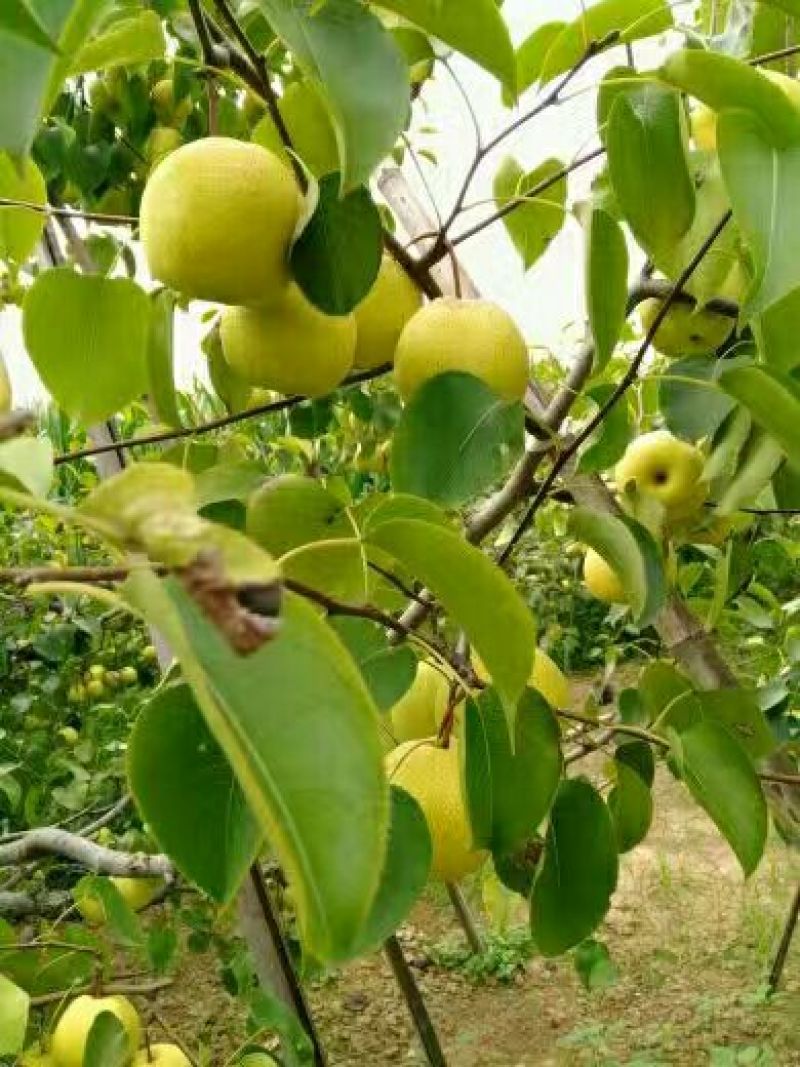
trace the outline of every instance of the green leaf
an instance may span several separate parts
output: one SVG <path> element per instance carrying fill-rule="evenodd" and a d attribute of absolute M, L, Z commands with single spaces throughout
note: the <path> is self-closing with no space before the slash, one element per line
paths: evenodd
<path fill-rule="evenodd" d="M 366 566 L 357 528 L 349 508 L 342 499 L 313 479 L 294 475 L 286 475 L 269 482 L 252 497 L 248 509 L 246 530 L 249 536 L 279 560 L 284 575 L 333 596 L 363 600 L 366 586 Z"/>
<path fill-rule="evenodd" d="M 589 992 L 606 989 L 614 985 L 618 977 L 618 971 L 612 960 L 606 945 L 593 939 L 588 939 L 580 944 L 576 949 L 574 959 L 576 970 L 583 986 Z"/>
<path fill-rule="evenodd" d="M 358 305 L 371 289 L 377 276 L 382 256 L 383 236 L 380 214 L 367 189 L 361 185 L 342 197 L 339 192 L 340 179 L 337 172 L 321 177 L 319 184 L 319 198 L 313 214 L 292 247 L 290 261 L 293 276 L 309 300 L 325 313 L 331 315 L 346 315 Z"/>
<path fill-rule="evenodd" d="M 388 849 L 380 884 L 372 909 L 361 935 L 359 954 L 376 948 L 392 934 L 405 919 L 425 887 L 431 866 L 432 846 L 426 819 L 414 798 L 400 788 L 390 787 L 391 813 Z"/>
<path fill-rule="evenodd" d="M 95 1018 L 89 1031 L 83 1056 L 82 1067 L 124 1067 L 130 1061 L 131 1053 L 129 1037 L 125 1028 L 115 1014 L 109 1011 L 103 1011 Z"/>
<path fill-rule="evenodd" d="M 489 848 L 493 831 L 493 789 L 489 742 L 485 717 L 478 705 L 473 699 L 468 698 L 463 705 L 463 739 L 460 744 L 460 755 L 462 762 L 462 785 L 474 846 Z M 504 734 L 508 745 L 508 730 L 504 723 Z"/>
<path fill-rule="evenodd" d="M 0 973 L 0 1055 L 8 1056 L 15 1055 L 21 1051 L 25 1039 L 30 1003 L 30 999 L 27 993 L 8 978 Z"/>
<path fill-rule="evenodd" d="M 776 742 L 766 718 L 759 705 L 756 693 L 752 690 L 740 689 L 721 689 L 698 692 L 696 696 L 704 716 L 726 727 L 735 739 L 755 762 L 769 755 L 775 750 Z"/>
<path fill-rule="evenodd" d="M 133 16 L 116 20 L 82 47 L 70 63 L 69 72 L 70 76 L 120 65 L 126 66 L 164 59 L 167 45 L 161 19 L 156 11 L 144 10 Z"/>
<path fill-rule="evenodd" d="M 128 779 L 136 804 L 153 837 L 185 876 L 216 901 L 225 904 L 232 900 L 259 848 L 262 836 L 227 760 L 205 722 L 188 685 L 162 687 L 138 715 L 128 746 Z"/>
<path fill-rule="evenodd" d="M 106 419 L 144 392 L 147 384 L 146 357 L 149 322 L 149 304 L 145 292 L 131 280 L 78 274 L 69 268 L 59 268 L 42 273 L 27 292 L 23 304 L 23 330 L 27 350 L 45 386 L 59 405 L 76 420 L 89 424 Z"/>
<path fill-rule="evenodd" d="M 396 519 L 372 525 L 365 535 L 366 543 L 383 549 L 428 586 L 442 603 L 454 623 L 464 630 L 484 664 L 503 702 L 511 729 L 519 699 L 526 687 L 531 670 L 536 636 L 535 624 L 529 609 L 507 576 L 478 549 L 464 541 L 457 533 L 431 523 L 417 520 Z"/>
<path fill-rule="evenodd" d="M 762 366 L 750 365 L 726 368 L 719 376 L 719 383 L 722 389 L 733 397 L 749 411 L 755 422 L 776 440 L 792 465 L 800 465 L 800 386 L 794 379 Z"/>
<path fill-rule="evenodd" d="M 561 21 L 555 21 L 541 24 L 525 39 L 516 51 L 517 77 L 517 90 L 520 95 L 540 79 L 547 55 L 555 41 L 567 27 L 568 23 Z"/>
<path fill-rule="evenodd" d="M 589 440 L 580 455 L 577 467 L 578 472 L 598 472 L 607 470 L 614 466 L 624 453 L 632 437 L 630 413 L 627 402 L 623 399 L 612 407 L 601 425 Z M 593 387 L 587 391 L 587 395 L 600 409 L 614 393 L 615 387 L 609 383 Z"/>
<path fill-rule="evenodd" d="M 198 504 L 202 508 L 218 503 L 231 501 L 246 502 L 265 483 L 265 468 L 260 462 L 253 460 L 216 464 L 203 470 L 195 476 L 195 487 Z"/>
<path fill-rule="evenodd" d="M 386 711 L 394 705 L 413 683 L 417 667 L 417 658 L 407 645 L 390 645 L 383 627 L 366 619 L 341 617 L 331 619 L 330 623 L 356 662 L 379 710 Z"/>
<path fill-rule="evenodd" d="M 142 945 L 143 941 L 142 929 L 138 917 L 124 898 L 115 884 L 109 878 L 87 874 L 72 888 L 73 896 L 77 902 L 84 898 L 90 898 L 100 905 L 107 929 L 117 942 L 128 947 L 136 947 Z"/>
<path fill-rule="evenodd" d="M 390 468 L 392 485 L 398 491 L 430 499 L 444 505 L 458 505 L 484 491 L 504 475 L 523 449 L 524 415 L 521 404 L 504 404 L 484 382 L 468 374 L 451 372 L 431 378 L 417 391 L 404 409 L 393 435 Z"/>
<path fill-rule="evenodd" d="M 48 439 L 21 437 L 0 443 L 0 484 L 6 483 L 39 497 L 46 497 L 53 477 L 53 448 Z"/>
<path fill-rule="evenodd" d="M 756 338 L 759 352 L 764 363 L 774 369 L 788 373 L 800 364 L 800 347 L 797 343 L 796 326 L 800 312 L 800 288 L 793 290 L 779 301 L 773 304 L 762 314 L 754 318 L 751 324 Z"/>
<path fill-rule="evenodd" d="M 342 959 L 352 952 L 373 905 L 386 852 L 388 789 L 383 769 L 378 714 L 357 669 L 341 642 L 312 606 L 289 594 L 285 599 L 279 636 L 246 658 L 237 655 L 174 579 L 163 582 L 139 573 L 125 583 L 129 597 L 163 634 L 179 660 L 207 723 L 231 765 L 250 806 L 294 888 L 300 933 L 306 948 L 320 961 Z"/>
<path fill-rule="evenodd" d="M 18 264 L 24 264 L 32 254 L 42 234 L 46 221 L 45 213 L 24 208 L 0 207 L 0 261 L 12 260 Z M 5 153 L 0 153 L 0 198 L 23 201 L 44 206 L 47 202 L 47 193 L 44 178 L 34 163 L 29 158 L 21 162 L 13 160 Z"/>
<path fill-rule="evenodd" d="M 337 135 L 343 190 L 348 191 L 366 182 L 377 165 L 392 149 L 408 118 L 410 86 L 408 69 L 404 56 L 390 34 L 364 5 L 345 0 L 327 0 L 322 6 L 314 0 L 258 0 L 258 5 L 276 33 L 291 51 L 308 78 L 318 87 L 331 113 Z"/>
<path fill-rule="evenodd" d="M 716 491 L 717 503 L 714 514 L 717 518 L 733 514 L 743 507 L 754 504 L 759 494 L 768 484 L 782 463 L 784 458 L 782 450 L 776 441 L 757 427 L 753 427 L 738 457 L 737 466 L 730 481 L 725 485 L 723 490 Z"/>
<path fill-rule="evenodd" d="M 611 110 L 606 138 L 610 176 L 619 206 L 636 239 L 645 250 L 655 254 L 674 245 L 691 226 L 695 210 L 695 191 L 688 164 L 686 135 L 682 101 L 678 93 L 650 82 L 617 96 Z"/>
<path fill-rule="evenodd" d="M 42 116 L 49 110 L 67 74 L 70 60 L 87 38 L 105 7 L 105 0 L 29 0 L 27 6 L 47 35 L 49 42 L 57 42 L 59 54 L 54 54 L 51 44 L 44 46 L 22 38 L 0 25 L 0 149 L 7 149 L 12 155 L 23 156 L 28 152 Z"/>
<path fill-rule="evenodd" d="M 553 184 L 535 199 L 516 207 L 514 211 L 504 216 L 502 220 L 511 240 L 521 257 L 524 269 L 529 270 L 547 250 L 551 242 L 562 229 L 566 217 L 567 179 L 565 175 Z M 512 156 L 504 159 L 494 179 L 493 192 L 497 207 L 502 208 L 510 202 L 525 196 L 542 183 L 563 172 L 565 165 L 560 159 L 550 158 L 527 174 Z"/>
<path fill-rule="evenodd" d="M 402 17 L 474 61 L 491 73 L 513 94 L 516 89 L 516 65 L 514 51 L 506 24 L 495 0 L 469 0 L 468 4 L 460 0 L 378 0 L 379 6 Z"/>
<path fill-rule="evenodd" d="M 608 212 L 595 206 L 588 217 L 586 228 L 585 263 L 585 284 L 588 318 L 595 346 L 594 368 L 597 372 L 604 368 L 613 353 L 625 323 L 627 303 L 627 281 L 629 260 L 626 240 L 621 226 Z"/>
<path fill-rule="evenodd" d="M 652 822 L 653 802 L 649 786 L 636 770 L 623 761 L 615 761 L 616 781 L 608 797 L 608 806 L 612 816 L 616 833 L 617 845 L 620 853 L 630 851 L 645 838 Z"/>
<path fill-rule="evenodd" d="M 789 464 L 785 464 L 778 471 L 773 480 L 773 486 L 778 507 L 788 509 L 800 509 L 800 468 L 793 467 Z"/>
<path fill-rule="evenodd" d="M 601 41 L 611 33 L 619 33 L 619 43 L 628 43 L 664 32 L 674 24 L 669 4 L 664 0 L 599 0 L 565 28 L 555 40 L 548 52 L 541 75 L 541 80 L 545 82 L 570 69 L 581 59 L 590 43 Z"/>
<path fill-rule="evenodd" d="M 549 810 L 558 789 L 563 767 L 558 723 L 546 702 L 536 691 L 529 689 L 522 696 L 516 715 L 514 752 L 511 745 L 503 708 L 494 689 L 483 690 L 478 703 L 486 738 L 491 798 L 491 828 L 487 838 L 476 838 L 476 845 L 490 848 L 495 855 L 502 856 L 515 852 L 534 836 Z M 466 756 L 466 767 L 470 769 L 470 752 Z"/>
<path fill-rule="evenodd" d="M 756 116 L 743 112 L 724 112 L 718 119 L 717 134 L 720 163 L 736 220 L 752 253 L 755 269 L 755 278 L 743 310 L 745 316 L 762 313 L 780 301 L 800 285 L 800 265 L 791 236 L 800 221 L 795 193 L 800 177 L 800 145 L 796 142 L 780 149 L 776 146 L 767 127 Z M 800 128 L 796 136 L 800 141 Z"/>
<path fill-rule="evenodd" d="M 178 408 L 173 372 L 173 319 L 175 303 L 174 295 L 169 290 L 159 290 L 151 296 L 150 319 L 146 355 L 149 384 L 148 389 L 158 419 L 169 427 L 180 428 L 182 424 Z"/>
<path fill-rule="evenodd" d="M 531 900 L 531 926 L 534 940 L 544 956 L 557 956 L 578 944 L 593 932 L 606 914 L 617 882 L 618 858 L 614 827 L 606 805 L 588 780 L 579 778 L 564 781 L 559 788 L 551 813 L 543 860 L 534 883 Z"/>
<path fill-rule="evenodd" d="M 734 402 L 715 386 L 715 380 L 725 365 L 705 355 L 685 357 L 669 363 L 669 367 L 658 381 L 658 406 L 670 431 L 680 438 L 695 442 L 714 435 L 734 407 Z"/>
<path fill-rule="evenodd" d="M 746 876 L 753 873 L 761 858 L 766 842 L 768 823 L 766 802 L 750 758 L 734 738 L 727 727 L 709 718 L 705 719 L 674 737 L 674 755 L 682 777 L 694 797 L 710 816 L 735 853 Z"/>
<path fill-rule="evenodd" d="M 762 121 L 777 145 L 785 146 L 800 137 L 800 112 L 783 91 L 753 66 L 722 53 L 693 49 L 684 49 L 671 55 L 659 72 L 664 81 L 697 98 L 716 111 L 734 110 L 748 112 Z"/>
<path fill-rule="evenodd" d="M 93 936 L 86 931 L 85 927 L 68 926 L 61 929 L 61 935 L 65 944 L 74 942 L 77 946 L 75 952 L 67 948 L 33 950 L 29 947 L 21 949 L 17 952 L 3 951 L 0 969 L 7 980 L 11 980 L 31 996 L 39 996 L 87 983 L 92 979 L 94 957 L 89 953 L 79 950 L 80 946 L 94 943 Z"/>
<path fill-rule="evenodd" d="M 644 526 L 626 516 L 619 517 L 596 512 L 586 508 L 575 508 L 570 517 L 569 525 L 572 536 L 597 551 L 612 568 L 620 579 L 637 624 L 643 628 L 651 623 L 662 607 L 666 596 L 666 584 L 661 553 L 654 539 Z"/>
<path fill-rule="evenodd" d="M 39 47 L 57 53 L 58 49 L 56 44 L 39 18 L 31 9 L 25 0 L 5 0 L 6 6 L 4 10 L 0 11 L 0 30 L 6 31 L 10 34 Z"/>
<path fill-rule="evenodd" d="M 638 690 L 646 711 L 645 723 L 663 725 L 678 708 L 685 707 L 694 697 L 694 692 L 688 680 L 668 662 L 657 661 L 647 666 L 640 676 L 638 682 Z M 691 721 L 700 713 L 698 709 L 693 715 Z"/>

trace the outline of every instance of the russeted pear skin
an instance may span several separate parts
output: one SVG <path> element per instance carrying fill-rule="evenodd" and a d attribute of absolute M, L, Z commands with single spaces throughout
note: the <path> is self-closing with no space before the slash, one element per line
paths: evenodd
<path fill-rule="evenodd" d="M 460 371 L 480 378 L 505 402 L 521 401 L 527 387 L 529 367 L 527 345 L 512 317 L 498 305 L 486 300 L 462 300 L 444 297 L 425 305 L 408 322 L 401 333 L 395 354 L 395 384 L 404 400 L 408 400 L 422 384 L 431 378 L 452 371 Z"/>
<path fill-rule="evenodd" d="M 262 304 L 278 297 L 289 281 L 288 252 L 299 215 L 300 200 L 294 178 L 280 160 L 262 146 L 222 137 L 207 137 L 175 149 L 154 170 L 142 196 L 139 231 L 151 276 L 187 297 L 226 304 Z"/>
<path fill-rule="evenodd" d="M 330 316 L 320 311 L 307 300 L 297 285 L 290 284 L 280 300 L 262 308 L 235 307 L 223 310 L 220 323 L 220 334 L 224 357 L 234 372 L 249 384 L 283 393 L 317 397 L 330 393 L 346 376 L 352 366 L 356 339 L 356 327 L 353 315 Z"/>

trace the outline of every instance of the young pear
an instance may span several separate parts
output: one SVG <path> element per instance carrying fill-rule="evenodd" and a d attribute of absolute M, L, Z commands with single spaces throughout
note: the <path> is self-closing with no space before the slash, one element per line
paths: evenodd
<path fill-rule="evenodd" d="M 384 255 L 377 278 L 371 290 L 354 311 L 357 329 L 357 337 L 354 364 L 355 368 L 368 370 L 393 361 L 398 341 L 405 325 L 419 309 L 422 303 L 422 294 L 403 269 L 388 255 Z"/>
<path fill-rule="evenodd" d="M 132 1067 L 191 1067 L 191 1061 L 179 1046 L 169 1043 L 151 1044 L 149 1049 L 142 1049 L 138 1051 L 133 1060 Z"/>
<path fill-rule="evenodd" d="M 684 303 L 675 303 L 668 310 L 653 338 L 653 347 L 661 354 L 672 358 L 713 353 L 727 340 L 735 326 L 734 320 L 719 313 Z M 663 304 L 659 299 L 649 299 L 640 305 L 640 314 L 644 333 L 649 332 Z"/>
<path fill-rule="evenodd" d="M 298 218 L 300 203 L 295 180 L 276 156 L 260 146 L 222 137 L 207 137 L 176 149 L 154 169 L 143 195 L 140 214 L 140 234 L 148 266 L 152 276 L 187 297 L 228 304 L 259 304 L 278 298 L 289 281 L 288 251 Z"/>
<path fill-rule="evenodd" d="M 444 297 L 425 305 L 408 322 L 400 335 L 395 355 L 395 382 L 402 397 L 407 401 L 423 383 L 435 376 L 451 371 L 461 371 L 478 377 L 506 402 L 513 402 L 522 399 L 527 386 L 529 365 L 526 343 L 512 318 L 499 306 L 487 300 L 462 300 Z"/>
<path fill-rule="evenodd" d="M 316 397 L 329 393 L 345 378 L 353 363 L 356 340 L 356 325 L 353 315 L 328 316 L 313 306 L 295 284 L 291 284 L 280 299 L 263 308 L 229 308 L 221 316 L 220 331 L 223 353 L 228 364 L 239 377 L 250 384 L 284 393 Z"/>
<path fill-rule="evenodd" d="M 131 1002 L 122 996 L 96 997 L 81 995 L 71 1001 L 59 1019 L 52 1036 L 51 1055 L 56 1067 L 82 1067 L 85 1048 L 89 1033 L 96 1018 L 103 1012 L 110 1012 L 118 1018 L 127 1033 L 130 1056 L 140 1043 L 141 1026 L 138 1014 Z"/>
<path fill-rule="evenodd" d="M 622 492 L 632 482 L 639 492 L 654 497 L 664 507 L 666 520 L 671 521 L 685 519 L 699 510 L 707 496 L 708 486 L 702 479 L 705 463 L 702 453 L 693 445 L 681 440 L 665 429 L 642 434 L 631 442 L 615 469 L 615 478 L 618 491 Z"/>
<path fill-rule="evenodd" d="M 387 772 L 390 782 L 406 790 L 418 803 L 427 821 L 433 848 L 431 876 L 446 881 L 457 881 L 480 866 L 487 854 L 473 848 L 472 833 L 462 791 L 457 738 L 451 736 L 449 748 L 440 748 L 435 739 L 411 740 L 397 747 L 386 757 Z"/>
<path fill-rule="evenodd" d="M 588 548 L 583 563 L 583 572 L 584 580 L 587 590 L 596 598 L 606 603 L 613 604 L 623 604 L 627 602 L 624 589 L 618 576 L 606 561 L 595 550 Z"/>

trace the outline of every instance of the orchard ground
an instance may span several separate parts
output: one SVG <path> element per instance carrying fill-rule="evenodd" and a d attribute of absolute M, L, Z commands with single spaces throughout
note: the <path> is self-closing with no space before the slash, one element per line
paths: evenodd
<path fill-rule="evenodd" d="M 399 933 L 452 1067 L 557 1067 L 564 1065 L 671 1067 L 793 1067 L 800 1064 L 800 940 L 796 939 L 788 959 L 782 992 L 770 1002 L 764 995 L 764 979 L 800 873 L 800 855 L 788 851 L 775 836 L 756 875 L 746 884 L 730 849 L 708 819 L 665 769 L 658 772 L 654 823 L 646 841 L 622 860 L 620 889 L 598 937 L 606 943 L 618 972 L 616 982 L 605 990 L 586 993 L 569 957 L 549 961 L 526 955 L 513 945 L 524 935 L 524 908 L 506 938 L 492 942 L 505 963 L 519 966 L 510 982 L 470 975 L 465 942 L 443 891 L 429 890 Z M 310 986 L 311 1003 L 332 1067 L 424 1065 L 407 1013 L 384 957 L 375 953 Z M 213 1062 L 221 1062 L 242 1039 L 238 1007 L 221 989 L 216 964 L 210 957 L 186 955 L 173 987 L 158 998 L 159 1011 L 189 1041 L 204 1033 L 215 1051 Z M 467 883 L 475 910 L 480 911 L 479 885 Z"/>

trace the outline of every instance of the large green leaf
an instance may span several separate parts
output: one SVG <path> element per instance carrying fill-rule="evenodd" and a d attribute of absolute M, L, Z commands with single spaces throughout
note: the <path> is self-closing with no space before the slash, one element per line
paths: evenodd
<path fill-rule="evenodd" d="M 551 813 L 543 861 L 534 883 L 531 901 L 531 926 L 534 940 L 544 956 L 556 956 L 573 947 L 593 932 L 606 914 L 617 882 L 618 856 L 614 826 L 606 806 L 594 788 L 586 779 L 565 780 L 559 789 Z"/>
<path fill-rule="evenodd" d="M 746 316 L 762 313 L 780 301 L 800 285 L 800 264 L 792 236 L 800 225 L 800 208 L 797 201 L 796 191 L 800 176 L 800 129 L 794 142 L 785 147 L 777 147 L 769 130 L 757 116 L 744 112 L 725 112 L 719 117 L 717 137 L 720 162 L 736 220 L 750 249 L 755 268 L 755 278 L 743 311 Z"/>
<path fill-rule="evenodd" d="M 26 154 L 31 145 L 41 117 L 47 109 L 66 73 L 68 60 L 83 43 L 105 4 L 105 0 L 30 0 L 27 6 L 51 41 L 57 42 L 59 51 L 56 55 L 50 45 L 36 44 L 19 36 L 0 22 L 0 148 L 19 156 Z"/>
<path fill-rule="evenodd" d="M 559 785 L 562 769 L 559 725 L 547 703 L 536 691 L 528 689 L 521 698 L 516 717 L 514 751 L 511 745 L 503 708 L 494 689 L 487 689 L 481 695 L 478 705 L 484 730 L 490 780 L 491 822 L 486 835 L 479 838 L 474 820 L 473 827 L 477 845 L 490 848 L 495 855 L 502 856 L 515 852 L 532 839 L 549 811 Z M 466 770 L 468 777 L 471 770 L 472 753 L 466 752 Z M 477 755 L 481 759 L 480 745 Z"/>
<path fill-rule="evenodd" d="M 352 952 L 373 905 L 385 859 L 388 818 L 388 789 L 383 770 L 378 714 L 356 666 L 334 633 L 311 606 L 293 595 L 286 595 L 279 636 L 246 658 L 238 656 L 177 582 L 139 573 L 127 582 L 128 595 L 165 637 L 177 657 L 207 723 L 231 765 L 250 806 L 294 887 L 301 935 L 308 950 L 319 960 L 342 959 Z"/>
<path fill-rule="evenodd" d="M 371 912 L 362 931 L 359 953 L 376 948 L 391 935 L 404 920 L 426 885 L 432 858 L 432 846 L 426 819 L 414 798 L 400 788 L 391 787 L 391 814 L 388 849 L 379 887 Z"/>
<path fill-rule="evenodd" d="M 145 10 L 131 16 L 117 19 L 83 46 L 70 62 L 69 74 L 73 76 L 90 71 L 98 71 L 110 66 L 140 64 L 164 58 L 167 44 L 161 19 L 156 11 Z"/>
<path fill-rule="evenodd" d="M 24 1041 L 27 1027 L 30 999 L 27 993 L 8 978 L 0 973 L 0 1055 L 13 1056 L 21 1051 Z"/>
<path fill-rule="evenodd" d="M 346 646 L 356 662 L 378 708 L 382 711 L 390 709 L 411 686 L 416 673 L 418 659 L 407 645 L 390 645 L 384 627 L 365 619 L 345 617 L 331 619 L 331 625 Z"/>
<path fill-rule="evenodd" d="M 101 421 L 117 411 L 145 391 L 147 383 L 146 353 L 150 310 L 146 293 L 131 280 L 79 274 L 68 268 L 59 268 L 42 273 L 26 294 L 23 305 L 23 330 L 27 350 L 44 384 L 54 399 L 69 415 L 85 424 Z"/>
<path fill-rule="evenodd" d="M 645 250 L 656 254 L 661 250 L 672 248 L 691 226 L 695 210 L 694 184 L 689 170 L 683 106 L 679 93 L 652 83 L 645 84 L 617 95 L 610 113 L 606 139 L 610 175 L 618 204 L 635 237 Z"/>
<path fill-rule="evenodd" d="M 796 288 L 775 303 L 761 315 L 756 317 L 751 324 L 757 340 L 759 352 L 764 363 L 777 370 L 789 372 L 800 364 L 800 346 L 797 342 L 797 323 L 800 316 L 800 288 Z"/>
<path fill-rule="evenodd" d="M 44 438 L 20 437 L 0 443 L 0 483 L 9 483 L 35 496 L 46 497 L 53 477 L 53 449 L 50 441 Z"/>
<path fill-rule="evenodd" d="M 602 40 L 612 33 L 617 33 L 619 42 L 627 43 L 663 32 L 672 26 L 673 20 L 670 5 L 664 0 L 601 0 L 589 7 L 584 7 L 581 15 L 566 27 L 555 40 L 548 52 L 541 74 L 541 81 L 547 81 L 574 66 L 584 54 L 588 45 Z"/>
<path fill-rule="evenodd" d="M 366 6 L 347 0 L 327 0 L 322 6 L 314 0 L 258 0 L 258 5 L 275 31 L 291 51 L 308 78 L 318 87 L 331 113 L 336 131 L 343 187 L 346 191 L 366 182 L 377 165 L 392 149 L 408 118 L 410 89 L 408 67 L 402 53 L 390 34 Z"/>
<path fill-rule="evenodd" d="M 0 207 L 0 261 L 11 259 L 21 265 L 31 256 L 42 234 L 46 221 L 45 213 L 24 208 Z M 48 200 L 44 178 L 30 158 L 20 163 L 0 151 L 0 198 L 23 201 L 44 206 Z"/>
<path fill-rule="evenodd" d="M 423 581 L 441 602 L 454 624 L 462 628 L 483 662 L 503 702 L 509 723 L 512 729 L 519 699 L 526 687 L 532 665 L 536 634 L 534 620 L 527 606 L 505 573 L 482 552 L 448 529 L 424 521 L 397 519 L 372 526 L 365 536 L 366 543 L 385 550 L 410 572 Z"/>
<path fill-rule="evenodd" d="M 516 54 L 517 74 L 517 90 L 520 95 L 531 86 L 539 81 L 548 53 L 556 40 L 567 27 L 568 23 L 561 21 L 553 21 L 538 26 L 522 43 L 517 50 Z"/>
<path fill-rule="evenodd" d="M 585 283 L 588 317 L 595 347 L 594 364 L 596 371 L 604 368 L 613 353 L 625 323 L 627 300 L 627 283 L 629 260 L 626 240 L 621 226 L 608 212 L 595 206 L 588 215 L 585 230 Z"/>
<path fill-rule="evenodd" d="M 516 84 L 516 68 L 515 57 L 507 26 L 495 0 L 393 0 L 376 0 L 379 7 L 397 14 L 476 62 L 498 78 L 510 92 L 514 92 Z"/>
<path fill-rule="evenodd" d="M 33 950 L 29 945 L 16 952 L 5 949 L 0 956 L 0 973 L 31 996 L 39 996 L 87 983 L 91 980 L 94 967 L 94 957 L 80 948 L 92 943 L 94 939 L 84 926 L 61 926 L 60 934 L 64 947 Z M 73 942 L 78 946 L 74 951 L 66 946 Z"/>
<path fill-rule="evenodd" d="M 723 486 L 715 492 L 716 500 L 715 516 L 720 517 L 733 514 L 745 506 L 752 506 L 761 492 L 769 483 L 784 459 L 780 445 L 771 437 L 758 427 L 753 427 L 743 447 L 738 455 L 736 467 L 730 480 L 725 485 L 725 479 L 721 479 Z"/>
<path fill-rule="evenodd" d="M 182 423 L 178 409 L 173 367 L 174 346 L 173 337 L 174 328 L 173 323 L 175 300 L 174 295 L 168 290 L 159 290 L 151 296 L 151 309 L 147 348 L 148 389 L 158 419 L 170 427 L 181 427 Z"/>
<path fill-rule="evenodd" d="M 511 240 L 520 256 L 525 270 L 529 270 L 541 257 L 562 228 L 566 217 L 567 180 L 565 175 L 553 184 L 536 198 L 520 205 L 503 217 L 503 222 Z M 552 157 L 527 174 L 512 156 L 503 160 L 494 178 L 493 193 L 498 208 L 527 195 L 542 183 L 563 172 L 565 164 L 560 160 Z"/>
<path fill-rule="evenodd" d="M 740 689 L 721 689 L 698 692 L 696 696 L 704 716 L 726 727 L 742 748 L 756 761 L 768 756 L 775 750 L 776 742 L 766 718 L 759 705 L 756 693 L 752 690 Z"/>
<path fill-rule="evenodd" d="M 721 53 L 696 49 L 685 49 L 673 54 L 660 69 L 661 77 L 668 83 L 700 100 L 716 111 L 734 110 L 748 112 L 762 121 L 777 144 L 785 146 L 800 137 L 800 111 L 781 89 L 751 65 Z"/>
<path fill-rule="evenodd" d="M 643 525 L 625 516 L 620 517 L 605 514 L 581 507 L 573 510 L 569 522 L 572 535 L 599 553 L 619 577 L 636 621 L 642 628 L 651 623 L 663 605 L 666 595 L 666 583 L 661 552 L 652 536 Z"/>
<path fill-rule="evenodd" d="M 504 404 L 484 382 L 468 374 L 452 372 L 429 379 L 414 395 L 404 409 L 393 436 L 390 468 L 392 485 L 398 491 L 430 499 L 445 505 L 458 505 L 484 491 L 505 474 L 511 464 L 522 452 L 524 432 L 524 414 L 521 404 Z"/>
<path fill-rule="evenodd" d="M 608 796 L 608 805 L 615 827 L 618 848 L 620 852 L 630 851 L 644 839 L 651 825 L 653 813 L 653 802 L 650 787 L 637 770 L 624 761 L 615 760 L 615 784 Z"/>
<path fill-rule="evenodd" d="M 6 31 L 10 34 L 39 47 L 57 53 L 58 49 L 47 30 L 38 17 L 31 9 L 26 0 L 5 0 L 5 6 L 0 12 L 0 30 Z"/>
<path fill-rule="evenodd" d="M 128 747 L 128 780 L 137 805 L 155 840 L 188 879 L 219 903 L 227 903 L 234 896 L 258 850 L 262 837 L 224 753 L 211 735 L 188 685 L 163 687 L 139 714 Z"/>
<path fill-rule="evenodd" d="M 88 1034 L 81 1067 L 123 1067 L 130 1062 L 131 1055 L 130 1040 L 126 1029 L 118 1017 L 110 1011 L 103 1011 L 94 1019 Z"/>
<path fill-rule="evenodd" d="M 733 400 L 715 387 L 715 379 L 725 365 L 703 354 L 672 361 L 658 382 L 659 408 L 670 431 L 682 439 L 696 441 L 712 436 L 719 428 L 734 406 Z"/>
<path fill-rule="evenodd" d="M 684 781 L 699 804 L 705 809 L 733 849 L 746 875 L 753 873 L 761 859 L 766 841 L 768 822 L 766 802 L 752 762 L 726 726 L 708 717 L 674 737 L 674 755 Z"/>
<path fill-rule="evenodd" d="M 628 402 L 624 399 L 612 407 L 604 420 L 586 443 L 580 454 L 577 468 L 579 472 L 599 472 L 608 470 L 621 459 L 632 437 L 630 412 Z M 587 390 L 587 395 L 600 409 L 614 393 L 615 386 L 607 382 Z"/>
<path fill-rule="evenodd" d="M 756 423 L 775 439 L 784 451 L 790 463 L 800 466 L 800 384 L 792 378 L 762 366 L 751 365 L 727 368 L 719 377 L 719 385 L 748 410 Z"/>
<path fill-rule="evenodd" d="M 352 189 L 346 196 L 340 196 L 340 178 L 337 172 L 323 176 L 319 183 L 319 196 L 314 212 L 293 246 L 290 255 L 290 263 L 294 278 L 310 301 L 328 315 L 346 315 L 356 307 L 372 288 L 379 270 L 383 246 L 383 236 L 380 216 L 368 190 L 363 186 Z"/>

